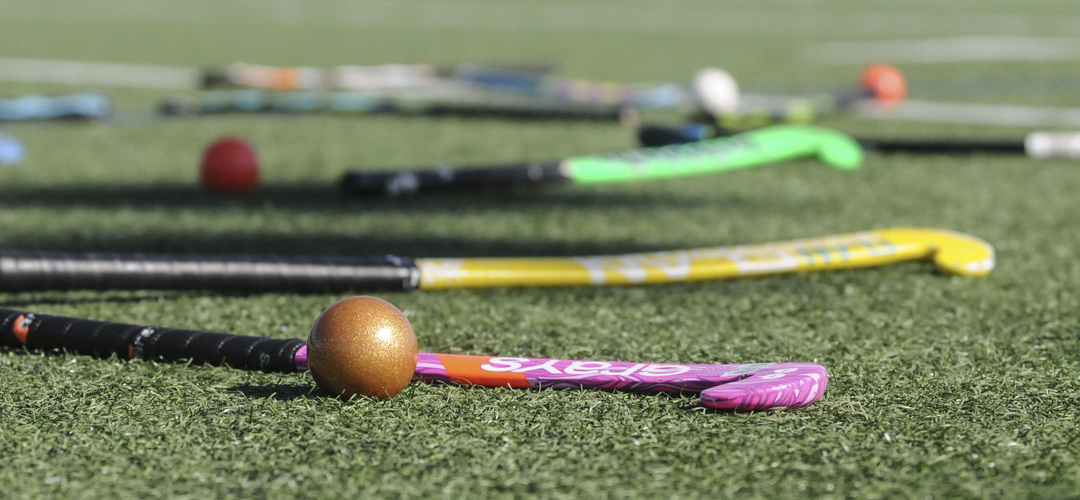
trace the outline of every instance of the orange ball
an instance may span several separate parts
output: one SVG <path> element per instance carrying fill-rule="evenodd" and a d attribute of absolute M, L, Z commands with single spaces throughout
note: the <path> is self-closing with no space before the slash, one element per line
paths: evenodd
<path fill-rule="evenodd" d="M 317 385 L 323 390 L 342 399 L 348 399 L 355 395 L 364 395 L 380 399 L 389 399 L 401 391 L 413 377 L 418 359 L 418 345 L 412 326 L 401 311 L 385 300 L 368 296 L 355 296 L 340 300 L 325 310 L 314 323 L 308 339 L 308 357 L 309 369 Z"/>
<path fill-rule="evenodd" d="M 901 72 L 892 65 L 879 63 L 867 67 L 860 76 L 860 85 L 864 88 L 872 91 L 876 100 L 887 105 L 896 105 L 906 97 L 906 82 Z"/>

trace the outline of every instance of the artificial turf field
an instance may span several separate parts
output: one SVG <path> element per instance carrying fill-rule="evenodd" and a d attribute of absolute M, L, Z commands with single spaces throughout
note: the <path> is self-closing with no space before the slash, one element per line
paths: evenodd
<path fill-rule="evenodd" d="M 554 158 L 634 147 L 632 135 L 615 124 L 506 122 L 490 119 L 319 116 L 236 117 L 168 121 L 130 120 L 115 124 L 40 124 L 2 127 L 27 144 L 28 160 L 0 173 L 0 249 L 322 255 L 488 256 L 617 253 L 761 242 L 906 225 L 948 228 L 977 235 L 997 247 L 998 268 L 986 279 L 960 279 L 935 274 L 929 264 L 658 287 L 485 290 L 378 294 L 407 312 L 424 352 L 688 363 L 806 361 L 827 365 L 831 384 L 820 402 L 799 410 L 741 414 L 705 410 L 693 396 L 508 390 L 412 384 L 393 400 L 344 402 L 321 395 L 307 375 L 275 375 L 221 368 L 0 350 L 0 496 L 9 498 L 406 497 L 708 498 L 725 497 L 920 498 L 1077 497 L 1080 485 L 1080 324 L 1078 320 L 1080 171 L 1073 161 L 1000 157 L 872 156 L 857 173 L 840 172 L 808 160 L 708 177 L 647 183 L 367 201 L 341 198 L 334 187 L 345 168 Z M 983 0 L 889 2 L 848 0 L 735 2 L 612 0 L 536 4 L 470 0 L 431 2 L 323 1 L 215 2 L 2 0 L 0 56 L 199 67 L 232 61 L 315 65 L 556 59 L 566 75 L 625 81 L 684 79 L 703 66 L 724 66 L 748 89 L 818 91 L 850 84 L 863 64 L 815 64 L 804 49 L 820 41 L 919 38 L 968 35 L 1073 36 L 1080 10 L 1070 2 Z M 88 318 L 286 338 L 305 337 L 317 314 L 342 295 L 140 292 L 2 293 L 0 306 Z M 912 98 L 1075 106 L 1076 61 L 897 64 L 909 78 Z M 260 148 L 264 180 L 256 193 L 240 197 L 210 195 L 196 184 L 201 147 L 223 133 L 244 135 Z M 841 130 L 879 136 L 1018 137 L 1024 129 L 835 118 L 823 123 Z M 123 111 L 149 110 L 166 91 L 108 88 Z M 72 90 L 66 86 L 0 82 L 3 95 Z"/>

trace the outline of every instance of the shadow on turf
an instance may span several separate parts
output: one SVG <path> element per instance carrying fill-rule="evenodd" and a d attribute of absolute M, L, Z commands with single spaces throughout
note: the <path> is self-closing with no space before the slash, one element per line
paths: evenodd
<path fill-rule="evenodd" d="M 13 190 L 0 197 L 0 209 L 39 208 L 65 210 L 92 208 L 178 209 L 193 210 L 208 217 L 269 209 L 324 212 L 347 217 L 376 217 L 401 214 L 504 214 L 508 212 L 531 213 L 564 209 L 615 209 L 623 213 L 628 206 L 639 212 L 654 210 L 691 210 L 703 207 L 709 211 L 740 210 L 780 214 L 807 209 L 805 199 L 795 206 L 782 200 L 739 197 L 676 196 L 660 191 L 600 191 L 570 186 L 451 194 L 445 193 L 394 199 L 353 199 L 338 193 L 333 185 L 309 184 L 269 184 L 246 196 L 218 196 L 187 184 L 51 186 L 31 186 Z M 643 245 L 633 239 L 600 243 L 588 241 L 570 242 L 515 238 L 495 239 L 465 235 L 450 237 L 441 236 L 364 233 L 346 235 L 330 233 L 290 235 L 255 227 L 243 231 L 217 232 L 175 227 L 154 227 L 135 235 L 122 231 L 80 231 L 77 236 L 60 231 L 25 232 L 9 235 L 0 234 L 0 249 L 87 252 L 140 252 L 190 254 L 262 254 L 327 256 L 395 255 L 413 257 L 473 257 L 545 255 L 562 256 L 661 251 L 671 247 Z M 681 242 L 678 247 L 716 246 L 729 243 L 713 239 Z"/>
<path fill-rule="evenodd" d="M 750 202 L 745 199 L 730 197 L 722 199 L 681 196 L 674 197 L 661 191 L 598 191 L 594 189 L 568 186 L 520 187 L 507 190 L 479 190 L 463 192 L 433 192 L 415 196 L 362 198 L 340 193 L 335 184 L 307 183 L 273 183 L 261 185 L 251 193 L 230 195 L 207 192 L 194 184 L 155 183 L 142 185 L 102 184 L 47 186 L 26 186 L 8 191 L 0 200 L 0 207 L 76 208 L 80 207 L 123 208 L 184 208 L 211 212 L 232 207 L 276 208 L 309 211 L 350 212 L 360 209 L 366 213 L 444 213 L 450 210 L 462 213 L 560 207 L 609 207 L 631 206 L 646 209 L 650 207 L 682 208 L 743 206 Z"/>
<path fill-rule="evenodd" d="M 278 401 L 287 401 L 304 398 L 319 397 L 325 397 L 325 395 L 311 384 L 274 384 L 270 385 L 241 385 L 230 388 L 230 390 L 240 393 L 247 397 L 258 399 L 264 399 L 271 398 Z"/>
<path fill-rule="evenodd" d="M 73 296 L 69 293 L 48 291 L 44 292 L 24 292 L 19 294 L 19 298 L 15 300 L 9 300 L 0 295 L 0 307 L 13 307 L 18 308 L 34 306 L 109 303 L 114 304 L 169 301 L 192 295 L 173 292 L 151 292 L 135 291 L 131 292 L 115 291 L 107 291 L 95 292 L 91 295 L 81 296 Z"/>
<path fill-rule="evenodd" d="M 0 234 L 0 250 L 13 251 L 119 253 L 144 253 L 190 255 L 226 255 L 237 257 L 248 255 L 335 256 L 355 257 L 392 255 L 415 258 L 426 257 L 462 257 L 565 256 L 615 254 L 672 250 L 676 248 L 709 247 L 729 244 L 755 243 L 747 241 L 732 242 L 705 236 L 698 240 L 686 240 L 677 244 L 644 244 L 633 238 L 602 241 L 579 240 L 575 241 L 546 240 L 541 238 L 496 238 L 466 234 L 455 236 L 400 234 L 380 234 L 375 231 L 354 234 L 326 233 L 296 235 L 255 228 L 241 232 L 209 232 L 193 228 L 155 227 L 134 234 L 123 231 L 104 231 L 82 232 L 75 236 L 63 231 Z"/>

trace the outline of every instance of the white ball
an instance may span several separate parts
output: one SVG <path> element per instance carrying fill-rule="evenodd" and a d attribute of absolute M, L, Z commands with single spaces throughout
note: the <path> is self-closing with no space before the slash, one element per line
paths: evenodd
<path fill-rule="evenodd" d="M 701 107 L 710 113 L 717 115 L 735 112 L 739 106 L 740 95 L 738 86 L 733 76 L 728 72 L 718 68 L 705 68 L 697 72 L 692 82 L 692 89 Z"/>

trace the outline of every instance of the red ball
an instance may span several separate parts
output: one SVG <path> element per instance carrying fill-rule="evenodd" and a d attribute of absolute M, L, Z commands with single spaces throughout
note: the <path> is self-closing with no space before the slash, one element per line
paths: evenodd
<path fill-rule="evenodd" d="M 215 141 L 204 150 L 201 163 L 201 179 L 204 186 L 211 191 L 234 193 L 241 193 L 251 191 L 257 184 L 260 170 L 258 157 L 251 145 L 242 139 L 234 137 L 225 137 Z"/>

